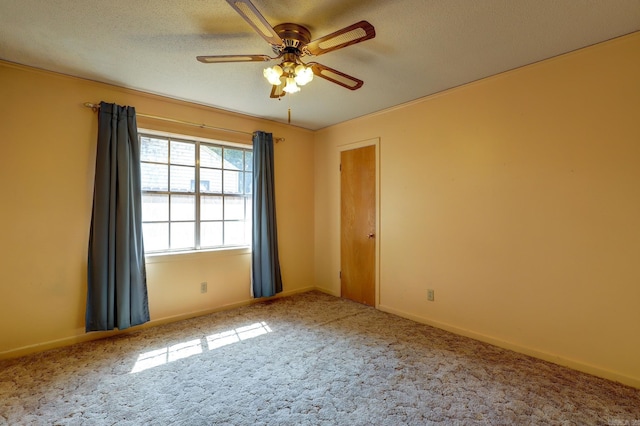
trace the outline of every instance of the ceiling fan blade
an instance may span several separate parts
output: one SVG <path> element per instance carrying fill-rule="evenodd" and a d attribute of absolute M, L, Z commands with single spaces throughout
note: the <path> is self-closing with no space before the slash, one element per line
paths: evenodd
<path fill-rule="evenodd" d="M 285 85 L 282 84 L 278 85 L 273 85 L 271 90 L 270 97 L 271 98 L 279 99 L 280 98 L 286 95 L 286 92 L 283 91 L 284 86 Z"/>
<path fill-rule="evenodd" d="M 257 33 L 273 46 L 280 46 L 284 43 L 280 37 L 253 4 L 248 0 L 226 0 L 251 26 L 252 26 Z"/>
<path fill-rule="evenodd" d="M 375 37 L 375 29 L 368 21 L 361 21 L 326 36 L 320 38 L 312 41 L 306 46 L 305 50 L 309 53 L 316 56 L 370 39 Z"/>
<path fill-rule="evenodd" d="M 274 59 L 266 55 L 215 55 L 213 56 L 197 56 L 196 59 L 203 63 L 216 63 L 239 62 L 255 62 L 268 61 Z"/>
<path fill-rule="evenodd" d="M 320 77 L 339 85 L 351 90 L 356 90 L 363 86 L 364 82 L 361 80 L 341 72 L 318 63 L 309 63 L 308 66 L 310 66 L 314 74 Z"/>

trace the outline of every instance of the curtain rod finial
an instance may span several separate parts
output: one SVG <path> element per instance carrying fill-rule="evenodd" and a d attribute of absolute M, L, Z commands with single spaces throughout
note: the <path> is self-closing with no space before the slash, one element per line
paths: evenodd
<path fill-rule="evenodd" d="M 85 102 L 83 105 L 86 107 L 90 108 L 95 112 L 97 112 L 99 109 L 99 105 L 97 104 L 92 103 L 88 102 Z"/>

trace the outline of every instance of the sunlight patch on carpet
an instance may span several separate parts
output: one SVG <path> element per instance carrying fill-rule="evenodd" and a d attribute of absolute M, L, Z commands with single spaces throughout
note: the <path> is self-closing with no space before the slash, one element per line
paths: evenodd
<path fill-rule="evenodd" d="M 166 364 L 181 359 L 203 353 L 202 339 L 195 339 L 170 346 L 140 354 L 133 368 L 130 373 L 135 373 Z M 206 343 L 209 350 L 211 350 L 241 341 L 249 339 L 272 332 L 271 328 L 264 322 L 260 322 L 211 335 L 206 337 Z"/>
<path fill-rule="evenodd" d="M 255 337 L 269 333 L 272 331 L 268 325 L 264 322 L 255 323 L 248 326 L 236 328 L 236 329 L 208 336 L 207 337 L 207 343 L 210 350 Z"/>
<path fill-rule="evenodd" d="M 135 373 L 155 367 L 194 355 L 202 353 L 202 348 L 200 339 L 195 339 L 167 347 L 147 352 L 140 354 L 131 372 L 131 373 Z"/>

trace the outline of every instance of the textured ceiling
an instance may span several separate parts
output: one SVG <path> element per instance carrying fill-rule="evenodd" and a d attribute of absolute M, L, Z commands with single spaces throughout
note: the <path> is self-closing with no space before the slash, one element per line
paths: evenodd
<path fill-rule="evenodd" d="M 362 20 L 368 20 L 377 29 L 374 39 L 320 56 L 313 60 L 366 81 L 362 89 L 351 91 L 317 77 L 297 94 L 278 100 L 269 98 L 270 87 L 261 75 L 266 63 L 204 64 L 196 61 L 196 55 L 249 54 L 273 54 L 269 45 L 223 0 L 112 0 L 108 1 L 86 0 L 47 1 L 37 0 L 0 0 L 0 58 L 9 61 L 282 122 L 287 121 L 287 109 L 291 107 L 293 125 L 311 129 L 317 129 L 403 103 L 485 77 L 640 30 L 640 0 L 252 0 L 271 25 L 292 22 L 307 26 L 315 39 Z"/>

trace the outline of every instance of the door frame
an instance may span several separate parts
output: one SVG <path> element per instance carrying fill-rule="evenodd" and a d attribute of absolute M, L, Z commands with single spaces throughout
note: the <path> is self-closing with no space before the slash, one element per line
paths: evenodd
<path fill-rule="evenodd" d="M 340 210 L 342 201 L 340 168 L 341 154 L 344 151 L 375 145 L 375 264 L 374 268 L 375 282 L 375 308 L 377 309 L 380 303 L 380 252 L 381 240 L 380 225 L 381 221 L 380 212 L 380 137 L 373 138 L 361 141 L 342 144 L 336 146 L 335 157 L 336 170 L 338 174 L 337 185 L 335 189 L 339 200 L 337 205 L 338 229 L 338 235 L 341 239 L 341 219 Z M 338 266 L 341 267 L 341 250 L 339 240 L 338 241 Z"/>

